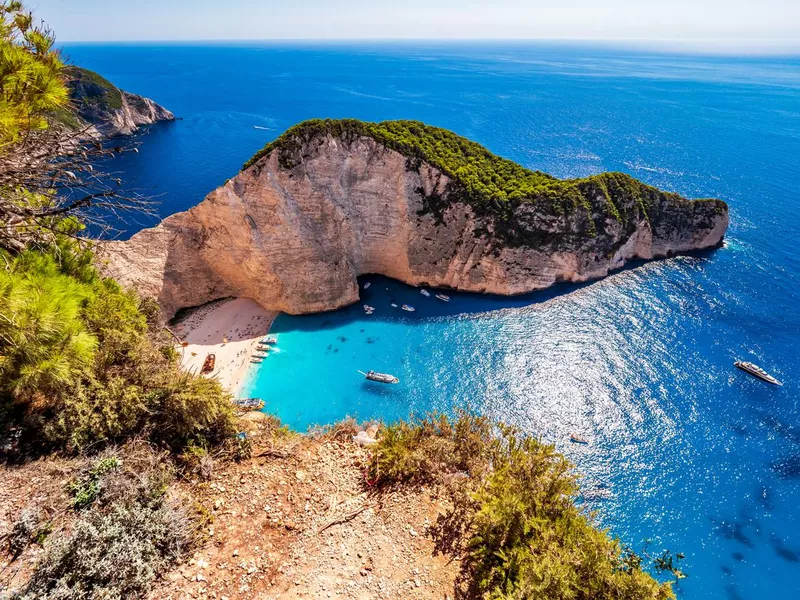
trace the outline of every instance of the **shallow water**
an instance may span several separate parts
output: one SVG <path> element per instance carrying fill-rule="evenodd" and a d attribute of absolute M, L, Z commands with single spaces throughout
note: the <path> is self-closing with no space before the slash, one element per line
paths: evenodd
<path fill-rule="evenodd" d="M 612 531 L 637 549 L 650 537 L 654 551 L 665 547 L 686 553 L 681 598 L 736 598 L 794 597 L 800 573 L 800 421 L 798 411 L 800 340 L 800 219 L 800 62 L 796 59 L 736 59 L 640 54 L 587 47 L 486 45 L 258 46 L 69 46 L 69 55 L 129 90 L 153 96 L 185 120 L 153 128 L 139 152 L 116 163 L 143 190 L 163 194 L 162 215 L 188 208 L 234 173 L 255 150 L 291 124 L 308 117 L 413 118 L 452 129 L 509 158 L 565 178 L 618 169 L 658 186 L 694 197 L 720 197 L 730 202 L 732 222 L 725 248 L 627 269 L 588 286 L 558 286 L 545 292 L 509 299 L 452 293 L 449 305 L 377 276 L 358 305 L 334 313 L 304 317 L 279 316 L 274 325 L 280 348 L 254 376 L 249 390 L 296 429 L 348 416 L 389 419 L 465 406 L 520 425 L 563 450 L 583 471 L 586 501 Z M 787 384 L 772 388 L 732 368 L 735 359 L 753 359 Z M 396 387 L 366 383 L 358 369 L 392 372 L 402 380 Z M 414 314 L 390 308 L 391 299 L 418 307 Z M 569 443 L 573 431 L 590 439 L 587 447 Z M 362 303 L 377 307 L 374 316 L 364 316 Z"/>

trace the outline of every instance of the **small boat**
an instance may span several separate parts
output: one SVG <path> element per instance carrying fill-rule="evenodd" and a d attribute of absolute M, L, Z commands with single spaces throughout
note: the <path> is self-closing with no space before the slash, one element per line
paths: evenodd
<path fill-rule="evenodd" d="M 431 295 L 429 291 L 423 288 L 420 291 L 421 294 L 426 297 L 430 297 Z"/>
<path fill-rule="evenodd" d="M 204 361 L 201 369 L 201 373 L 205 373 L 212 372 L 215 366 L 215 354 L 208 354 Z"/>
<path fill-rule="evenodd" d="M 259 364 L 263 363 L 263 359 L 262 358 L 258 358 L 254 357 L 252 359 L 251 357 L 250 363 L 255 364 Z"/>
<path fill-rule="evenodd" d="M 783 384 L 775 378 L 767 373 L 765 370 L 750 362 L 737 361 L 733 364 L 738 368 L 750 374 L 755 377 L 773 385 L 782 386 Z"/>
<path fill-rule="evenodd" d="M 369 380 L 381 383 L 390 384 L 395 384 L 399 383 L 399 379 L 393 375 L 375 372 L 376 371 L 370 371 L 366 373 L 358 371 L 363 375 Z"/>
<path fill-rule="evenodd" d="M 256 349 L 259 351 L 268 352 L 270 349 L 271 351 L 271 346 L 270 346 L 263 344 L 259 344 Z"/>
<path fill-rule="evenodd" d="M 396 308 L 399 306 L 395 303 L 391 303 L 391 307 Z"/>
<path fill-rule="evenodd" d="M 259 342 L 260 345 L 267 345 L 276 344 L 278 343 L 277 338 L 271 336 L 264 339 Z"/>
<path fill-rule="evenodd" d="M 588 445 L 588 442 L 589 443 L 587 439 L 576 434 L 571 434 L 570 437 L 570 441 L 577 444 Z"/>
<path fill-rule="evenodd" d="M 253 127 L 254 129 L 263 130 L 271 130 L 271 128 L 262 126 L 254 125 Z"/>
<path fill-rule="evenodd" d="M 264 399 L 256 398 L 249 398 L 245 399 L 234 399 L 234 402 L 238 408 L 248 410 L 260 410 L 264 407 L 265 403 Z"/>
<path fill-rule="evenodd" d="M 375 308 L 365 304 L 363 307 L 364 310 L 367 315 L 371 315 L 375 310 Z"/>
<path fill-rule="evenodd" d="M 444 302 L 450 302 L 450 297 L 444 294 L 436 294 L 436 298 Z"/>
<path fill-rule="evenodd" d="M 416 310 L 413 306 L 405 304 L 401 306 L 402 310 L 409 312 L 413 312 Z"/>
<path fill-rule="evenodd" d="M 371 282 L 366 282 L 363 287 L 364 290 L 369 289 L 370 285 L 371 287 Z"/>

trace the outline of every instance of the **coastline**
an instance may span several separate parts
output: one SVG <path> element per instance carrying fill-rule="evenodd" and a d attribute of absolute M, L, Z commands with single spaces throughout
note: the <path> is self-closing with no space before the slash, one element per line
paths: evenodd
<path fill-rule="evenodd" d="M 179 345 L 175 347 L 181 355 L 181 367 L 190 372 L 199 373 L 208 354 L 215 354 L 215 367 L 210 376 L 219 380 L 223 387 L 236 397 L 240 396 L 251 367 L 250 358 L 261 340 L 268 332 L 277 312 L 268 311 L 255 301 L 248 298 L 236 298 L 216 301 L 191 310 L 173 326 L 173 331 L 187 346 Z"/>

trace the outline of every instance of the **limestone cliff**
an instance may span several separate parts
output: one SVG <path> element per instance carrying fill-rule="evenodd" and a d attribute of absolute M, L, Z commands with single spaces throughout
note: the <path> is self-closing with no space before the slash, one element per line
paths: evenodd
<path fill-rule="evenodd" d="M 689 200 L 645 185 L 622 173 L 609 173 L 581 180 L 563 181 L 517 166 L 454 134 L 414 123 L 402 130 L 437 135 L 434 146 L 412 137 L 386 136 L 359 126 L 338 126 L 343 122 L 320 121 L 294 128 L 258 155 L 244 170 L 189 211 L 172 215 L 156 227 L 139 232 L 129 241 L 108 243 L 103 249 L 108 274 L 158 300 L 166 315 L 225 296 L 250 297 L 268 309 L 300 314 L 334 309 L 358 301 L 357 275 L 379 273 L 412 284 L 500 294 L 518 294 L 548 287 L 559 281 L 583 281 L 604 276 L 633 258 L 648 259 L 719 245 L 728 226 L 728 206 L 720 200 Z M 528 181 L 497 187 L 496 172 L 511 173 Z M 496 173 L 463 166 L 484 163 Z"/>
<path fill-rule="evenodd" d="M 73 130 L 87 130 L 87 137 L 110 137 L 133 134 L 142 126 L 162 121 L 171 121 L 175 119 L 172 113 L 148 98 L 129 93 L 119 89 L 111 83 L 96 73 L 79 67 L 68 67 L 66 71 L 68 79 L 67 83 L 71 100 L 78 118 L 64 113 L 63 122 Z"/>

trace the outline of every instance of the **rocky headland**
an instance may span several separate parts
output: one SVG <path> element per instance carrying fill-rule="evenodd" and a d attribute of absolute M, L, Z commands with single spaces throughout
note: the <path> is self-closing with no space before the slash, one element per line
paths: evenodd
<path fill-rule="evenodd" d="M 163 121 L 175 120 L 173 113 L 148 98 L 121 90 L 100 75 L 90 70 L 74 66 L 66 68 L 67 85 L 73 110 L 56 115 L 59 120 L 70 129 L 84 133 L 88 137 L 98 137 L 103 138 L 135 134 L 140 127 Z"/>
<path fill-rule="evenodd" d="M 231 296 L 253 298 L 268 310 L 298 314 L 332 310 L 359 300 L 358 275 L 382 274 L 410 284 L 507 295 L 542 289 L 561 281 L 578 282 L 602 277 L 633 259 L 652 259 L 720 245 L 728 224 L 728 205 L 717 199 L 691 200 L 647 185 L 623 173 L 606 173 L 582 179 L 560 180 L 493 155 L 484 148 L 451 132 L 408 120 L 374 124 L 357 121 L 310 120 L 293 127 L 251 159 L 239 173 L 190 210 L 170 216 L 156 227 L 139 232 L 128 241 L 107 243 L 101 250 L 107 274 L 157 300 L 167 317 L 184 308 Z"/>

